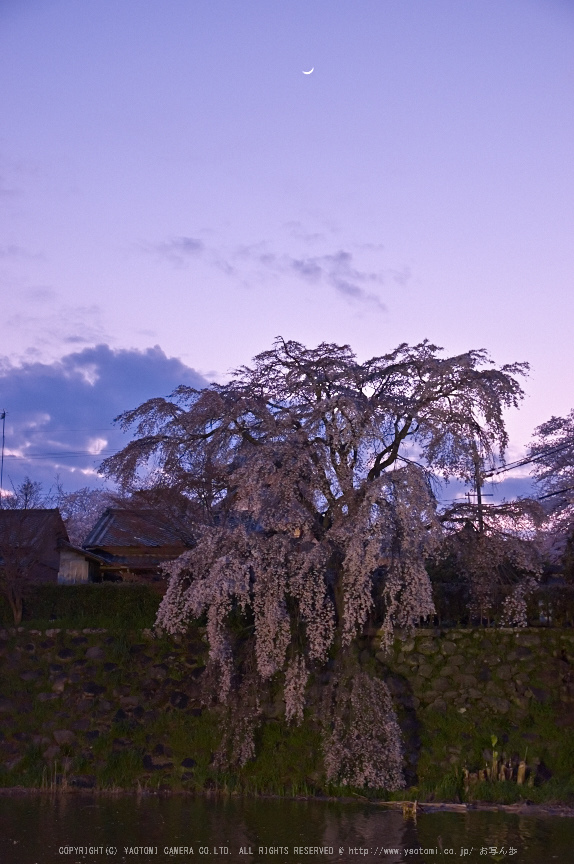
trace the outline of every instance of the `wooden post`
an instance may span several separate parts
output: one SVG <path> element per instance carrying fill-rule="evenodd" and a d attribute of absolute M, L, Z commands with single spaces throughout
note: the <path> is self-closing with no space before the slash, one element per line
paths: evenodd
<path fill-rule="evenodd" d="M 474 477 L 477 500 L 478 522 L 478 531 L 482 534 L 484 530 L 483 505 L 482 498 L 482 481 L 480 461 L 477 448 L 475 444 L 473 444 L 473 459 L 475 468 Z"/>

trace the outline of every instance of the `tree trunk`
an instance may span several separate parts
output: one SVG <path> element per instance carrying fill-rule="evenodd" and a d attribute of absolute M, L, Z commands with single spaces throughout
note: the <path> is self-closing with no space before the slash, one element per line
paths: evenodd
<path fill-rule="evenodd" d="M 15 592 L 11 591 L 6 595 L 9 602 L 13 616 L 14 622 L 14 626 L 19 626 L 21 622 L 23 613 L 23 598 Z"/>

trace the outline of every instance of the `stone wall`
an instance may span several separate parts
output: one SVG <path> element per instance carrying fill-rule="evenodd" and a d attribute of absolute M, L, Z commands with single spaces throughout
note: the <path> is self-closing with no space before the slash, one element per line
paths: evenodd
<path fill-rule="evenodd" d="M 574 701 L 574 630 L 558 630 L 537 628 L 501 629 L 417 631 L 415 636 L 406 636 L 396 639 L 391 655 L 378 651 L 375 657 L 392 670 L 391 686 L 407 705 L 418 712 L 429 710 L 443 711 L 454 706 L 459 713 L 491 713 L 522 715 L 527 713 L 532 702 L 549 703 L 566 706 Z"/>
<path fill-rule="evenodd" d="M 218 746 L 217 719 L 204 696 L 216 682 L 203 681 L 207 647 L 198 631 L 193 640 L 155 640 L 147 630 L 127 634 L 95 629 L 74 630 L 0 629 L 0 786 L 47 784 L 56 773 L 78 788 L 118 786 L 202 790 L 220 782 L 213 756 Z M 405 772 L 409 785 L 436 784 L 453 768 L 477 771 L 488 761 L 491 736 L 496 735 L 512 763 L 527 756 L 529 768 L 540 779 L 574 776 L 574 631 L 534 629 L 520 630 L 483 629 L 432 631 L 423 629 L 396 639 L 391 653 L 382 653 L 376 645 L 365 646 L 359 658 L 368 670 L 385 678 L 396 702 L 405 744 Z M 312 720 L 313 704 L 321 696 L 322 679 L 316 679 L 308 689 L 309 714 L 302 730 L 283 725 L 284 705 L 280 696 L 262 707 L 270 734 L 262 735 L 258 767 L 245 769 L 280 774 L 284 784 L 301 783 L 303 788 L 320 789 L 323 783 L 320 741 Z"/>

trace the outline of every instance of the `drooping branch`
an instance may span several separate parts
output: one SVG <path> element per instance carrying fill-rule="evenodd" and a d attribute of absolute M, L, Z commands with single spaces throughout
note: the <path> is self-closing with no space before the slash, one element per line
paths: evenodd
<path fill-rule="evenodd" d="M 205 614 L 212 666 L 219 670 L 221 698 L 227 699 L 234 685 L 232 616 L 243 613 L 252 622 L 251 655 L 261 680 L 284 674 L 289 720 L 302 719 L 306 676 L 344 646 L 348 651 L 369 622 L 382 627 L 384 644 L 389 645 L 395 627 L 411 627 L 434 612 L 431 586 L 424 562 L 436 548 L 443 532 L 429 478 L 435 473 L 467 479 L 475 472 L 471 443 L 479 440 L 481 459 L 507 446 L 502 409 L 517 403 L 523 394 L 514 376 L 526 372 L 523 364 L 495 369 L 483 350 L 443 359 L 440 349 L 426 341 L 359 363 L 349 347 L 324 343 L 311 350 L 296 342 L 278 339 L 271 350 L 255 356 L 252 366 L 240 368 L 226 385 L 214 384 L 200 392 L 178 387 L 170 402 L 155 399 L 120 417 L 122 425 L 135 427 L 138 438 L 121 453 L 104 462 L 101 470 L 132 491 L 160 484 L 174 488 L 202 511 L 194 527 L 195 547 L 169 566 L 170 582 L 158 615 L 158 625 L 172 633 L 184 631 L 190 618 Z M 333 775 L 374 783 L 391 782 L 400 786 L 397 741 L 388 747 L 377 738 L 379 768 L 371 770 L 365 762 L 354 776 L 347 754 L 363 753 L 366 731 L 354 751 L 345 745 L 333 763 Z M 349 700 L 341 693 L 340 716 L 330 728 L 334 753 L 349 730 L 345 712 L 352 710 L 371 717 L 353 688 Z M 395 760 L 391 778 L 383 771 L 385 752 Z M 384 688 L 375 693 L 379 704 L 387 704 Z"/>

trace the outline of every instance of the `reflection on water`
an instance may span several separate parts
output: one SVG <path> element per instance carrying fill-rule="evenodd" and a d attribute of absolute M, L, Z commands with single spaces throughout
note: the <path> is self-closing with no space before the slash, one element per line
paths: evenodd
<path fill-rule="evenodd" d="M 514 861 L 518 864 L 552 863 L 571 864 L 574 860 L 574 820 L 557 817 L 534 818 L 500 813 L 420 814 L 416 824 L 395 811 L 390 812 L 376 806 L 299 801 L 239 800 L 214 801 L 206 799 L 172 798 L 84 798 L 63 796 L 53 799 L 42 797 L 0 798 L 0 864 L 70 864 L 96 862 L 146 864 L 150 862 L 244 862 L 248 864 L 310 862 L 384 861 L 388 864 L 413 860 L 427 862 L 463 858 L 468 861 Z"/>

